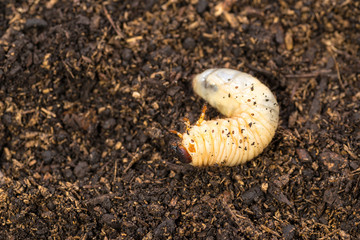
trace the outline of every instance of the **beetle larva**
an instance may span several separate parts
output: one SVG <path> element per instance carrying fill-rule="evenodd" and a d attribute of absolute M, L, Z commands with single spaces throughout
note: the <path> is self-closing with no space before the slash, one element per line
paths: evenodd
<path fill-rule="evenodd" d="M 258 156 L 271 141 L 278 125 L 279 115 L 279 107 L 275 97 L 269 89 L 257 79 L 248 74 L 236 70 L 228 69 L 209 69 L 200 74 L 196 75 L 193 81 L 193 88 L 195 92 L 225 116 L 227 118 L 207 121 L 204 118 L 206 108 L 204 107 L 202 114 L 196 125 L 190 126 L 189 120 L 186 121 L 187 131 L 183 134 L 175 132 L 182 138 L 181 143 L 175 146 L 176 151 L 183 162 L 187 162 L 195 166 L 207 166 L 216 164 L 222 166 L 233 166 L 242 164 Z"/>

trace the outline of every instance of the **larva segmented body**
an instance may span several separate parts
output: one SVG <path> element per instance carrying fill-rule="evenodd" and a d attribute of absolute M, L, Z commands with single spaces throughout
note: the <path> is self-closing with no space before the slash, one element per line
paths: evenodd
<path fill-rule="evenodd" d="M 257 79 L 248 74 L 230 69 L 209 69 L 200 74 L 196 75 L 193 81 L 193 87 L 195 92 L 224 115 L 228 118 L 207 121 L 203 120 L 204 110 L 202 116 L 195 126 L 188 126 L 187 131 L 182 136 L 182 141 L 177 147 L 177 151 L 180 155 L 182 160 L 190 163 L 195 166 L 207 166 L 212 165 L 233 166 L 245 163 L 260 154 L 271 141 L 278 125 L 279 115 L 279 107 L 276 99 L 268 87 L 263 84 Z"/>

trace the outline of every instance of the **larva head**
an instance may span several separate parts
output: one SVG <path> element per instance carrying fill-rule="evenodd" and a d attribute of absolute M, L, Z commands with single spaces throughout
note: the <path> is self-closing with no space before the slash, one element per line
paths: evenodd
<path fill-rule="evenodd" d="M 183 145 L 175 143 L 171 143 L 171 147 L 175 154 L 181 162 L 186 163 L 190 163 L 192 162 L 192 158 L 191 156 Z"/>
<path fill-rule="evenodd" d="M 219 110 L 223 114 L 226 116 L 231 116 L 235 110 L 237 112 L 238 105 L 237 101 L 231 94 L 229 88 L 233 87 L 234 83 L 233 80 L 239 73 L 238 71 L 230 69 L 209 69 L 197 75 L 193 80 L 193 88 L 196 93 L 205 100 L 211 105 Z"/>

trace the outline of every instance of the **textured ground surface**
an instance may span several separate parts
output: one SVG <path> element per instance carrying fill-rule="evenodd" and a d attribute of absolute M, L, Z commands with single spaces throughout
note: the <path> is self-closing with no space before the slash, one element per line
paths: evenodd
<path fill-rule="evenodd" d="M 341 239 L 360 238 L 360 52 L 360 1 L 239 1 L 181 0 L 81 1 L 39 0 L 15 1 L 0 1 L 0 223 L 1 239 L 48 239 L 52 237 L 62 239 L 185 239 Z M 211 67 L 228 67 L 251 73 L 270 87 L 277 97 L 281 108 L 281 122 L 275 138 L 263 154 L 245 165 L 231 168 L 213 168 L 199 169 L 184 165 L 171 156 L 168 142 L 174 138 L 166 129 L 184 130 L 181 117 L 187 117 L 193 122 L 197 120 L 204 102 L 193 94 L 190 84 L 193 75 Z M 222 117 L 214 109 L 210 108 L 206 118 Z"/>

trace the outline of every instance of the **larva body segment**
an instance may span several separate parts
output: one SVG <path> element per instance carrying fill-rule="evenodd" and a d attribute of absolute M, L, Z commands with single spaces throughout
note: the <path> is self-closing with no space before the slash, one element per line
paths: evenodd
<path fill-rule="evenodd" d="M 203 120 L 197 125 L 191 126 L 183 135 L 181 146 L 186 149 L 191 158 L 191 164 L 195 166 L 205 166 L 214 165 L 233 166 L 245 163 L 260 154 L 271 141 L 278 125 L 279 115 L 279 107 L 275 97 L 269 89 L 257 79 L 248 74 L 230 69 L 209 69 L 196 76 L 193 81 L 193 87 L 195 92 L 220 112 L 228 118 L 207 121 Z"/>

